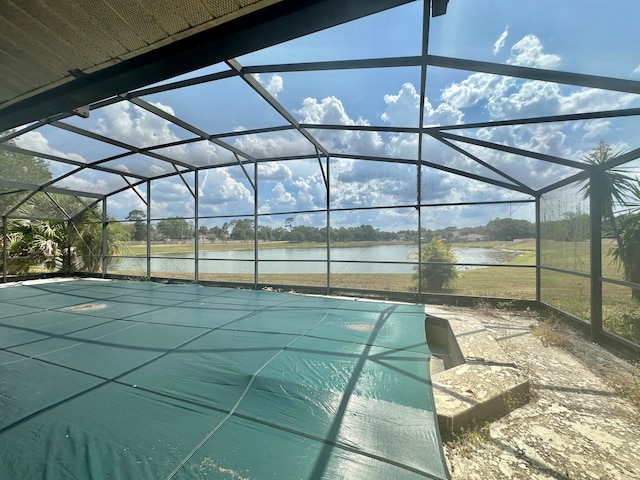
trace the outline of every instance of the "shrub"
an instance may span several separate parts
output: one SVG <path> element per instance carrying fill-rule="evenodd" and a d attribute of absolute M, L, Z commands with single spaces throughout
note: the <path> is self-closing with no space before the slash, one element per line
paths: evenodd
<path fill-rule="evenodd" d="M 420 284 L 423 292 L 444 292 L 446 288 L 451 287 L 456 278 L 460 275 L 454 264 L 457 260 L 449 244 L 440 239 L 434 238 L 429 242 L 422 245 L 419 253 L 417 249 L 409 254 L 409 258 L 413 260 L 419 259 L 421 263 L 414 267 L 414 279 L 417 289 Z"/>

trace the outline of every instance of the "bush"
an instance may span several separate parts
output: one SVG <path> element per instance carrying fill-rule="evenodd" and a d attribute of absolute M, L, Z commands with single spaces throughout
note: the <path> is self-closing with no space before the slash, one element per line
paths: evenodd
<path fill-rule="evenodd" d="M 454 281 L 460 274 L 453 263 L 457 262 L 457 258 L 447 243 L 440 239 L 434 238 L 428 243 L 423 244 L 420 252 L 414 251 L 410 253 L 409 258 L 413 260 L 419 260 L 422 264 L 414 266 L 414 279 L 417 289 L 420 284 L 423 292 L 444 292 L 446 288 L 451 287 Z"/>

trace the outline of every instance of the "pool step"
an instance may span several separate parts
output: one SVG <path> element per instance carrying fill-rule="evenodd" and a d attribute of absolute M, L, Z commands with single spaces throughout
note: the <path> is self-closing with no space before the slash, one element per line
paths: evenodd
<path fill-rule="evenodd" d="M 427 308 L 428 314 L 444 318 L 448 321 L 464 358 L 464 363 L 445 370 L 437 371 L 432 370 L 432 381 L 434 397 L 441 436 L 447 438 L 463 429 L 503 415 L 528 402 L 530 390 L 529 380 L 511 360 L 508 355 L 481 323 L 468 314 L 461 314 L 429 306 Z"/>

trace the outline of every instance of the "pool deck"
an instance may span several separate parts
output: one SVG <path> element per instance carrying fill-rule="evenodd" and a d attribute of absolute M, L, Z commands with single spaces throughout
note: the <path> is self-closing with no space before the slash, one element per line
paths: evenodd
<path fill-rule="evenodd" d="M 477 331 L 466 336 L 490 337 L 502 350 L 504 355 L 529 379 L 531 395 L 529 402 L 485 426 L 476 432 L 445 443 L 445 454 L 453 480 L 544 479 L 583 479 L 640 480 L 640 463 L 637 453 L 640 449 L 640 411 L 619 393 L 621 386 L 635 382 L 636 388 L 640 387 L 640 367 L 616 356 L 572 331 L 559 329 L 566 337 L 563 347 L 553 345 L 544 337 L 532 335 L 532 327 L 539 325 L 540 320 L 535 313 L 479 308 L 450 308 L 427 306 L 427 313 L 456 322 L 466 321 L 477 326 Z"/>

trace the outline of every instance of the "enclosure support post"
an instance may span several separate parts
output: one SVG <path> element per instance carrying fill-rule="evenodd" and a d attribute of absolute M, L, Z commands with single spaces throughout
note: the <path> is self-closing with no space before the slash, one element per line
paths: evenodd
<path fill-rule="evenodd" d="M 196 285 L 199 280 L 199 213 L 199 180 L 198 175 L 199 171 L 195 169 L 194 174 L 194 211 L 195 245 L 194 274 L 194 278 Z"/>
<path fill-rule="evenodd" d="M 326 281 L 327 287 L 327 294 L 331 294 L 331 234 L 330 236 L 331 228 L 331 224 L 330 207 L 331 203 L 330 172 L 330 157 L 326 156 L 326 181 L 325 185 L 326 191 L 326 210 L 327 208 L 326 217 L 326 256 L 327 262 L 326 267 L 327 277 Z"/>
<path fill-rule="evenodd" d="M 3 283 L 7 282 L 8 253 L 7 246 L 8 241 L 7 232 L 7 222 L 8 220 L 6 216 L 2 217 L 3 244 L 2 242 L 3 248 L 3 267 L 2 271 L 3 279 Z"/>
<path fill-rule="evenodd" d="M 421 208 L 423 195 L 422 194 L 422 163 L 424 155 L 423 149 L 424 147 L 424 117 L 425 109 L 427 77 L 427 59 L 429 51 L 429 36 L 431 13 L 431 7 L 430 2 L 424 2 L 422 25 L 422 50 L 420 98 L 418 123 L 419 121 L 418 144 L 418 150 L 416 180 L 416 186 L 417 198 L 416 197 L 417 224 L 418 231 L 417 238 L 417 257 L 418 261 L 417 270 L 417 299 L 418 303 L 422 303 L 423 294 L 422 276 L 422 221 Z"/>
<path fill-rule="evenodd" d="M 106 278 L 107 268 L 108 241 L 108 232 L 107 209 L 107 197 L 104 197 L 102 201 L 102 250 L 101 254 L 102 272 L 102 278 Z"/>
<path fill-rule="evenodd" d="M 536 301 L 541 303 L 541 232 L 541 196 L 537 194 L 535 201 L 535 239 L 536 259 L 535 263 L 536 273 Z"/>
<path fill-rule="evenodd" d="M 417 204 L 416 208 L 417 212 L 417 223 L 418 235 L 416 241 L 417 241 L 418 255 L 417 253 L 418 262 L 417 279 L 418 297 L 417 299 L 418 303 L 422 303 L 422 235 L 421 237 L 422 230 L 421 217 L 422 219 L 421 210 L 421 200 L 422 196 L 421 187 L 422 182 L 421 179 L 421 175 L 422 169 L 420 163 L 418 163 L 417 168 Z"/>
<path fill-rule="evenodd" d="M 146 276 L 149 280 L 151 276 L 151 226 L 152 228 L 151 219 L 151 181 L 148 179 L 146 187 L 147 194 L 146 209 L 147 228 L 146 243 Z"/>
<path fill-rule="evenodd" d="M 72 217 L 67 220 L 67 238 L 66 261 L 66 269 L 68 274 L 73 275 L 75 271 L 72 264 L 72 248 L 73 241 L 72 243 L 73 230 L 74 226 Z"/>
<path fill-rule="evenodd" d="M 601 335 L 602 329 L 602 213 L 603 191 L 602 186 L 603 172 L 599 169 L 594 169 L 591 174 L 590 179 L 590 269 L 591 276 L 590 278 L 591 286 L 591 337 L 592 341 L 597 341 Z"/>
<path fill-rule="evenodd" d="M 258 176 L 258 162 L 254 160 L 254 290 L 258 290 L 258 281 L 259 275 L 258 262 L 259 258 L 258 239 L 258 205 L 259 207 L 258 194 L 259 183 Z"/>

